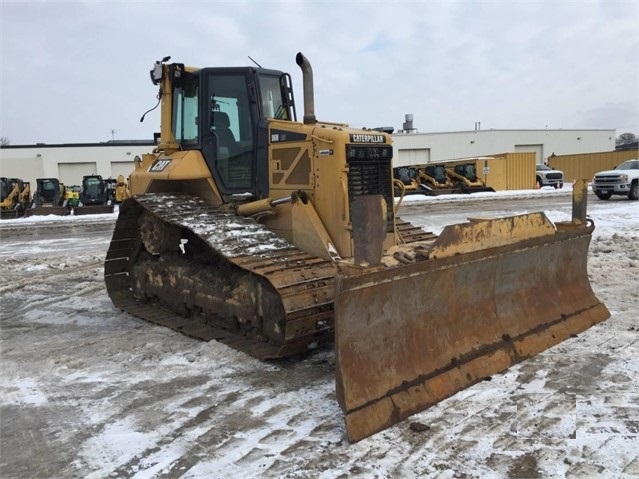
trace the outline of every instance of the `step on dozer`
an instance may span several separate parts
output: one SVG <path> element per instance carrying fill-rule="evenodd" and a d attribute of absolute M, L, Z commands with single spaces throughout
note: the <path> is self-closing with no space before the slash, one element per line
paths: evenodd
<path fill-rule="evenodd" d="M 421 260 L 395 267 L 342 268 L 335 283 L 336 379 L 338 401 L 345 413 L 347 434 L 350 441 L 357 441 L 400 421 L 476 383 L 583 331 L 610 316 L 608 309 L 594 296 L 587 274 L 588 249 L 594 225 L 586 216 L 587 183 L 583 181 L 573 189 L 573 221 L 553 224 L 542 212 L 492 220 L 477 220 L 446 227 L 428 250 L 423 250 Z"/>

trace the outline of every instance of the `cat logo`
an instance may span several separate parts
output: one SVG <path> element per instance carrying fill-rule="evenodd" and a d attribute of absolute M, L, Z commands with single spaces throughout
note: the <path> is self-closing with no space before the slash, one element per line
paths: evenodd
<path fill-rule="evenodd" d="M 386 138 L 384 135 L 374 134 L 350 134 L 351 142 L 356 143 L 385 143 Z"/>
<path fill-rule="evenodd" d="M 150 167 L 149 172 L 161 172 L 171 163 L 171 159 L 161 159 L 159 160 L 158 160 Z"/>

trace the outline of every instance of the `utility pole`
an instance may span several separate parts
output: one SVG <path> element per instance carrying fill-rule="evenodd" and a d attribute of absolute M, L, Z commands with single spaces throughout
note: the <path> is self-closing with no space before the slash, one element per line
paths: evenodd
<path fill-rule="evenodd" d="M 115 132 L 116 130 L 115 129 L 111 129 L 112 140 L 114 140 Z"/>

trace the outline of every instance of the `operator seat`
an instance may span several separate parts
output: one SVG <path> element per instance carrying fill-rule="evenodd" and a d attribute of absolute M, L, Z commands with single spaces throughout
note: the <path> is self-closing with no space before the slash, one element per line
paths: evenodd
<path fill-rule="evenodd" d="M 218 143 L 218 148 L 225 147 L 231 152 L 236 147 L 236 141 L 233 133 L 230 129 L 230 121 L 228 116 L 226 113 L 218 111 L 212 111 L 212 130 L 216 135 Z"/>

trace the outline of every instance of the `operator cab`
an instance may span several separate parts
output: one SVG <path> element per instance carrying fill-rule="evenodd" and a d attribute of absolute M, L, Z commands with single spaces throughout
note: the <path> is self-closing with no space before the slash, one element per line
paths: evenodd
<path fill-rule="evenodd" d="M 297 121 L 290 75 L 279 71 L 252 67 L 234 67 L 230 68 L 205 68 L 191 72 L 181 71 L 177 78 L 173 78 L 172 132 L 176 141 L 183 150 L 200 149 L 221 192 L 228 198 L 249 193 L 251 197 L 258 198 L 268 195 L 268 157 L 267 118 Z"/>

